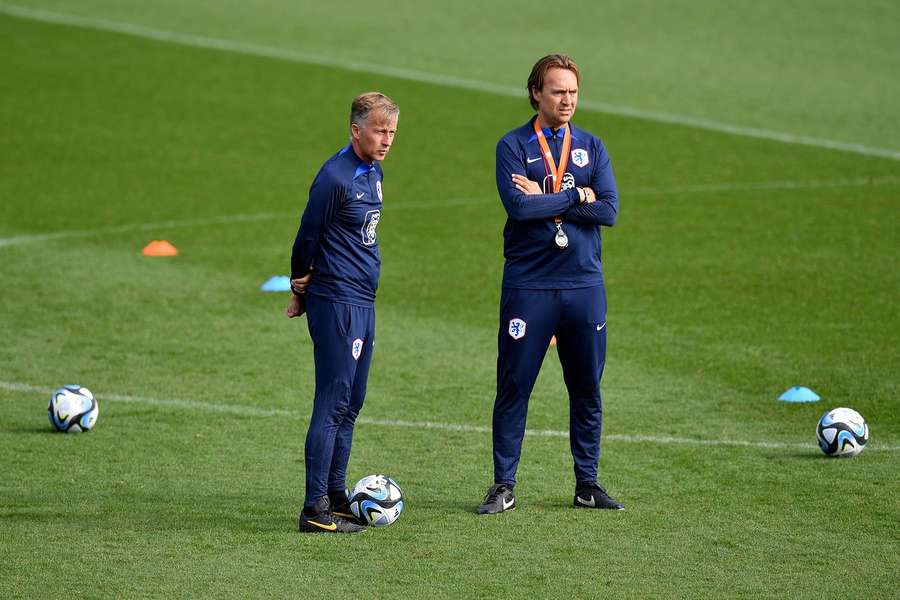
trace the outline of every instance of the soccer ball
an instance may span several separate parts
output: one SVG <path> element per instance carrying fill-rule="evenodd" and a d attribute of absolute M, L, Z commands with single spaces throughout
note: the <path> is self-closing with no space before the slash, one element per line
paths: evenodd
<path fill-rule="evenodd" d="M 836 408 L 824 414 L 819 421 L 816 430 L 816 437 L 820 447 L 827 456 L 853 457 L 862 452 L 869 437 L 869 430 L 864 418 L 857 411 L 847 408 Z"/>
<path fill-rule="evenodd" d="M 95 424 L 99 413 L 99 406 L 92 393 L 87 388 L 77 385 L 67 385 L 55 390 L 51 395 L 48 410 L 48 416 L 51 423 L 57 430 L 65 432 L 81 432 L 90 430 Z"/>
<path fill-rule="evenodd" d="M 395 481 L 386 475 L 370 475 L 360 480 L 348 494 L 352 513 L 367 524 L 376 527 L 389 525 L 398 519 L 403 509 L 402 491 Z"/>

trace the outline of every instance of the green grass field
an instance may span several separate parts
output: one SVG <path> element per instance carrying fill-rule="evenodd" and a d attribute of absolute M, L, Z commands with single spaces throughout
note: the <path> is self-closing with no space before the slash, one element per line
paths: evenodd
<path fill-rule="evenodd" d="M 482 598 L 898 597 L 900 586 L 900 377 L 900 160 L 865 152 L 900 153 L 897 10 L 890 2 L 820 9 L 812 2 L 726 9 L 708 0 L 684 11 L 649 3 L 578 4 L 572 45 L 530 18 L 543 5 L 524 1 L 507 23 L 499 5 L 487 5 L 478 24 L 407 1 L 368 22 L 355 4 L 341 22 L 324 9 L 268 0 L 129 3 L 93 0 L 77 4 L 48 0 L 20 5 L 146 27 L 522 88 L 533 60 L 548 51 L 567 50 L 583 65 L 582 99 L 685 116 L 681 124 L 581 108 L 574 122 L 602 136 L 613 159 L 621 192 L 619 224 L 603 232 L 611 343 L 603 385 L 605 416 L 601 480 L 628 508 L 623 514 L 572 510 L 567 400 L 555 349 L 550 350 L 532 399 L 517 492 L 520 509 L 491 519 L 473 513 L 491 479 L 490 433 L 504 214 L 493 185 L 495 140 L 531 116 L 525 98 L 355 69 L 207 49 L 15 16 L 0 3 L 0 282 L 0 381 L 2 481 L 0 485 L 0 597 L 197 598 Z M 268 276 L 284 273 L 311 179 L 325 158 L 344 144 L 349 101 L 367 89 L 381 89 L 402 105 L 399 134 L 385 168 L 385 210 L 379 233 L 383 267 L 378 303 L 378 343 L 365 407 L 354 440 L 349 477 L 388 472 L 403 486 L 408 507 L 397 525 L 351 537 L 306 536 L 295 532 L 303 485 L 303 443 L 313 390 L 312 352 L 305 321 L 283 318 L 286 295 L 258 291 Z M 829 460 L 815 446 L 813 431 L 820 413 L 837 406 L 853 406 L 870 421 L 870 447 L 854 460 Z M 102 404 L 98 426 L 88 435 L 53 434 L 44 410 L 52 388 L 74 381 L 93 389 Z M 864 146 L 862 153 L 756 138 L 685 125 L 688 117 Z M 824 397 L 817 405 L 790 405 L 775 400 L 786 387 L 808 384 Z M 139 251 L 151 239 L 170 239 L 181 251 L 175 259 L 145 259 Z M 498 30 L 496 54 L 483 37 Z M 752 44 L 756 29 L 767 34 L 767 44 Z M 602 22 L 599 40 L 585 35 Z"/>

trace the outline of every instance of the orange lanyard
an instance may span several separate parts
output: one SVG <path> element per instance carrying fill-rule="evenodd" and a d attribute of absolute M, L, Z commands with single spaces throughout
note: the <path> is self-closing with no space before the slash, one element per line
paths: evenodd
<path fill-rule="evenodd" d="M 568 124 L 565 125 L 563 144 L 558 169 L 554 160 L 547 141 L 545 137 L 537 117 L 534 122 L 534 128 L 538 142 L 544 155 L 545 165 L 550 175 L 553 175 L 553 193 L 558 193 L 561 188 L 562 182 L 568 162 L 571 145 L 571 134 Z"/>

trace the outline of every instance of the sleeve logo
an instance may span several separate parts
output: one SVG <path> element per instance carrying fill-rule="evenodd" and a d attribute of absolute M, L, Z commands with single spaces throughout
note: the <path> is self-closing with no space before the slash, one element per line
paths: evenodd
<path fill-rule="evenodd" d="M 583 149 L 575 149 L 571 151 L 571 157 L 573 164 L 579 167 L 585 167 L 589 162 L 589 156 L 587 151 Z"/>
<path fill-rule="evenodd" d="M 381 180 L 377 180 L 379 181 L 376 181 L 376 190 L 379 201 L 383 201 L 382 185 Z"/>
<path fill-rule="evenodd" d="M 516 340 L 520 339 L 525 336 L 527 324 L 525 321 L 519 318 L 514 318 L 509 321 L 508 332 L 511 337 Z"/>
<path fill-rule="evenodd" d="M 571 189 L 576 187 L 574 176 L 569 172 L 565 172 L 563 176 L 562 183 L 560 187 L 560 191 Z M 555 176 L 553 175 L 547 175 L 542 182 L 543 193 L 548 194 L 553 193 Z"/>
<path fill-rule="evenodd" d="M 380 219 L 380 210 L 371 210 L 366 213 L 363 226 L 361 230 L 362 241 L 363 245 L 370 246 L 374 245 L 377 240 L 376 229 Z"/>

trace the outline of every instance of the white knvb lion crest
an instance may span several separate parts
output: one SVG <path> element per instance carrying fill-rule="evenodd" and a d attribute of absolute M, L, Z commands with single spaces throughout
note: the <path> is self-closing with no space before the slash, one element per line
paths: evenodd
<path fill-rule="evenodd" d="M 575 149 L 571 151 L 571 157 L 573 164 L 579 167 L 585 167 L 589 162 L 589 156 L 587 151 L 583 149 Z"/>
<path fill-rule="evenodd" d="M 518 340 L 525 336 L 527 324 L 525 321 L 519 318 L 514 318 L 509 321 L 508 332 L 510 336 L 514 339 Z"/>
<path fill-rule="evenodd" d="M 358 360 L 361 354 L 364 343 L 360 338 L 357 338 L 352 341 L 351 352 L 354 360 Z"/>

